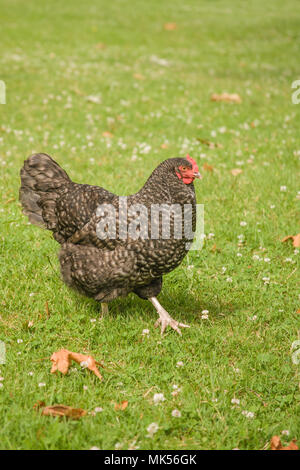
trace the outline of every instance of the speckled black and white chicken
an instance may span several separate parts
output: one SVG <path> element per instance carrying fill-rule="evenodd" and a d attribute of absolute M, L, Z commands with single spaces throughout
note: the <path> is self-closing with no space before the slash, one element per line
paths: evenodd
<path fill-rule="evenodd" d="M 72 182 L 64 170 L 49 155 L 41 153 L 30 156 L 24 163 L 21 173 L 20 199 L 24 212 L 32 223 L 52 231 L 54 237 L 61 245 L 59 258 L 63 280 L 70 287 L 102 303 L 102 310 L 107 312 L 107 302 L 133 292 L 143 299 L 148 299 L 154 306 L 159 316 L 155 326 L 161 325 L 161 334 L 168 325 L 181 334 L 180 328 L 189 326 L 172 319 L 156 298 L 162 287 L 162 276 L 171 271 L 179 265 L 187 253 L 187 243 L 192 242 L 185 234 L 180 238 L 175 235 L 176 215 L 170 214 L 170 236 L 164 236 L 162 225 L 162 215 L 158 220 L 155 237 L 146 230 L 141 230 L 141 225 L 137 224 L 136 234 L 123 236 L 118 216 L 124 215 L 125 209 L 122 205 L 124 199 L 100 187 Z M 192 228 L 195 232 L 196 218 L 196 202 L 193 181 L 200 176 L 196 163 L 190 156 L 186 158 L 173 158 L 163 161 L 153 172 L 140 191 L 127 197 L 126 202 L 127 206 L 125 215 L 128 226 L 140 213 L 131 213 L 130 208 L 140 204 L 148 210 L 148 222 L 154 223 L 150 216 L 153 205 L 180 205 L 183 216 L 184 207 L 191 207 Z M 115 226 L 115 236 L 99 237 L 99 223 L 109 216 L 109 211 L 117 215 L 117 222 Z M 106 212 L 99 212 L 99 207 L 108 208 Z M 110 234 L 107 224 L 103 230 Z"/>

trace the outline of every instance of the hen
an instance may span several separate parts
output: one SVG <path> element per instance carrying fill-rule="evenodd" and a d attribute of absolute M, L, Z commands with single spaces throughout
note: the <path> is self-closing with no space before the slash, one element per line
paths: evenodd
<path fill-rule="evenodd" d="M 156 296 L 160 293 L 162 286 L 162 276 L 177 267 L 185 257 L 192 239 L 196 224 L 196 200 L 193 182 L 195 178 L 201 178 L 197 165 L 191 157 L 183 158 L 172 158 L 164 161 L 155 169 L 140 191 L 127 197 L 120 197 L 100 187 L 72 182 L 65 171 L 48 155 L 43 153 L 32 155 L 25 161 L 21 173 L 20 199 L 24 212 L 28 217 L 30 222 L 52 231 L 54 237 L 61 245 L 59 256 L 62 278 L 67 285 L 87 296 L 92 297 L 101 303 L 103 311 L 107 311 L 107 302 L 133 292 L 143 299 L 148 299 L 154 306 L 159 316 L 155 326 L 161 325 L 161 334 L 168 325 L 181 334 L 180 327 L 189 327 L 173 319 L 157 300 Z M 191 230 L 186 230 L 185 221 L 191 219 Z"/>

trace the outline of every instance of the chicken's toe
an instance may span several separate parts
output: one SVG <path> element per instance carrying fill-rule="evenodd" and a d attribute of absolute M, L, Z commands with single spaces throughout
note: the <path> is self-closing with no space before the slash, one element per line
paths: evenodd
<path fill-rule="evenodd" d="M 190 326 L 183 323 L 181 323 L 173 319 L 165 309 L 159 304 L 158 300 L 154 297 L 149 299 L 152 303 L 156 309 L 159 315 L 159 317 L 155 324 L 155 328 L 161 325 L 161 334 L 162 336 L 167 326 L 169 326 L 173 329 L 179 334 L 182 335 L 181 331 L 179 327 L 185 328 L 189 328 Z"/>

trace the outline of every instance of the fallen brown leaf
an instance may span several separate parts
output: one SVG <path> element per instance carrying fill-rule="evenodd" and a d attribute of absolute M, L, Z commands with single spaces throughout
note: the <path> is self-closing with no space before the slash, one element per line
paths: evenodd
<path fill-rule="evenodd" d="M 102 133 L 102 136 L 105 137 L 112 138 L 113 136 L 113 134 L 111 132 L 107 131 L 106 131 Z"/>
<path fill-rule="evenodd" d="M 203 168 L 203 170 L 207 171 L 212 172 L 214 171 L 214 167 L 205 162 L 202 168 Z"/>
<path fill-rule="evenodd" d="M 145 80 L 145 76 L 141 74 L 137 73 L 136 72 L 133 76 L 135 79 L 140 80 Z"/>
<path fill-rule="evenodd" d="M 33 406 L 33 409 L 37 410 L 41 408 L 41 407 L 45 407 L 45 402 L 43 401 L 38 400 Z"/>
<path fill-rule="evenodd" d="M 69 406 L 56 404 L 58 405 L 48 406 L 44 407 L 41 414 L 45 416 L 61 417 L 65 417 L 77 420 L 86 415 L 87 413 L 86 411 L 80 408 L 74 408 Z"/>
<path fill-rule="evenodd" d="M 242 173 L 243 171 L 242 169 L 238 168 L 234 169 L 232 169 L 231 172 L 232 175 L 235 176 L 236 176 Z"/>
<path fill-rule="evenodd" d="M 106 48 L 106 44 L 102 43 L 97 43 L 95 47 L 98 49 L 102 50 Z"/>
<path fill-rule="evenodd" d="M 300 246 L 300 233 L 298 233 L 298 234 L 294 236 L 290 235 L 285 237 L 280 241 L 285 242 L 288 240 L 291 239 L 293 240 L 293 246 L 297 248 L 299 248 Z"/>
<path fill-rule="evenodd" d="M 116 403 L 115 403 L 114 407 L 116 411 L 120 410 L 123 411 L 127 408 L 128 404 L 128 401 L 122 401 L 120 404 Z"/>
<path fill-rule="evenodd" d="M 78 363 L 82 366 L 87 368 L 93 372 L 101 381 L 102 377 L 97 367 L 97 364 L 100 365 L 92 356 L 73 352 L 65 349 L 62 349 L 54 353 L 53 353 L 50 359 L 53 363 L 51 373 L 55 373 L 57 370 L 64 374 L 67 373 L 72 361 L 73 360 Z"/>
<path fill-rule="evenodd" d="M 164 29 L 168 31 L 171 31 L 177 29 L 177 24 L 175 23 L 165 23 L 164 25 Z"/>
<path fill-rule="evenodd" d="M 222 144 L 212 142 L 206 139 L 198 138 L 196 139 L 203 144 L 208 146 L 211 149 L 219 148 L 223 148 Z"/>
<path fill-rule="evenodd" d="M 299 450 L 298 446 L 295 444 L 296 440 L 294 439 L 290 442 L 288 446 L 284 447 L 283 447 L 280 439 L 279 436 L 273 436 L 271 439 L 270 444 L 271 450 Z"/>
<path fill-rule="evenodd" d="M 239 95 L 237 94 L 231 94 L 224 92 L 226 93 L 216 94 L 212 94 L 211 97 L 211 101 L 221 102 L 240 103 L 242 101 Z"/>
<path fill-rule="evenodd" d="M 211 249 L 211 250 L 213 253 L 216 252 L 220 252 L 222 251 L 218 248 L 217 248 L 216 244 L 214 244 Z"/>

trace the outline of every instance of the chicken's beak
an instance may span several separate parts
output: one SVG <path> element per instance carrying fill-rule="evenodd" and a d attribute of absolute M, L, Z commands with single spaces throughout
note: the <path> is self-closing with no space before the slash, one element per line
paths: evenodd
<path fill-rule="evenodd" d="M 198 172 L 194 172 L 193 174 L 194 178 L 202 179 L 202 175 Z"/>

